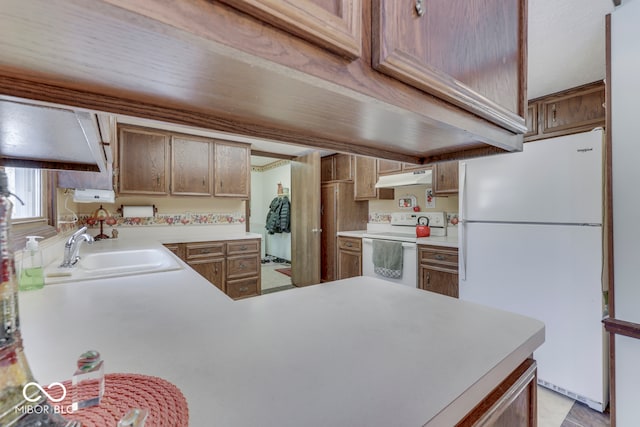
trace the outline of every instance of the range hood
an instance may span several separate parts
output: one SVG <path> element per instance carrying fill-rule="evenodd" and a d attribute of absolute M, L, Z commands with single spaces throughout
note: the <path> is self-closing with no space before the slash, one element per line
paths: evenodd
<path fill-rule="evenodd" d="M 96 171 L 107 172 L 107 158 L 103 145 L 96 114 L 59 107 L 38 104 L 0 97 L 0 165 L 7 166 L 53 169 Z"/>
<path fill-rule="evenodd" d="M 413 185 L 430 185 L 432 182 L 432 170 L 422 170 L 414 172 L 380 176 L 378 181 L 375 186 L 377 188 L 389 188 Z"/>

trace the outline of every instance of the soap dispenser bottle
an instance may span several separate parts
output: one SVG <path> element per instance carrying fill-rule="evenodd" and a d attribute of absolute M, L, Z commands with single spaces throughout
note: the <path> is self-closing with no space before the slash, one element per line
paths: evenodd
<path fill-rule="evenodd" d="M 27 236 L 27 242 L 21 258 L 21 265 L 19 277 L 19 290 L 30 290 L 41 289 L 44 285 L 43 262 L 43 255 L 38 243 L 37 239 L 41 239 L 44 237 L 36 236 Z"/>

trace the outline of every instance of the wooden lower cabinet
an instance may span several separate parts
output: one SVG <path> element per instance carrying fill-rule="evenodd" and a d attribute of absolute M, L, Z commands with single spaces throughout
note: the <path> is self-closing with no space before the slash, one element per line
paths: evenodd
<path fill-rule="evenodd" d="M 458 284 L 458 249 L 456 248 L 425 245 L 418 245 L 419 274 L 419 288 L 425 290 L 453 297 L 458 298 L 459 289 Z"/>
<path fill-rule="evenodd" d="M 243 239 L 240 240 L 180 243 L 164 245 L 178 256 L 197 272 L 232 298 L 237 299 L 253 296 L 261 295 L 261 282 L 260 239 Z"/>
<path fill-rule="evenodd" d="M 362 239 L 342 236 L 338 236 L 337 271 L 337 279 L 344 279 L 363 275 L 362 274 Z"/>
<path fill-rule="evenodd" d="M 456 426 L 528 427 L 535 427 L 537 423 L 537 371 L 536 362 L 532 359 L 526 359 L 460 422 Z"/>

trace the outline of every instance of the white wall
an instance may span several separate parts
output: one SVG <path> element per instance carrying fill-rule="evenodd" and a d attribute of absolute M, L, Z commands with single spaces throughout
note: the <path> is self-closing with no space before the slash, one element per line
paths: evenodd
<path fill-rule="evenodd" d="M 277 195 L 277 184 L 281 183 L 284 188 L 291 189 L 291 170 L 289 162 L 279 162 L 277 167 L 253 168 L 251 174 L 251 206 L 250 231 L 253 232 L 263 234 L 263 247 L 264 251 L 263 255 L 268 254 L 291 261 L 291 233 L 266 234 L 265 225 L 270 203 Z"/>

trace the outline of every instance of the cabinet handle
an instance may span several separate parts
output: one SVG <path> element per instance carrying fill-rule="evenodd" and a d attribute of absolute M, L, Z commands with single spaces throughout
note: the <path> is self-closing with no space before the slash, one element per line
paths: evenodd
<path fill-rule="evenodd" d="M 203 188 L 205 185 L 205 177 L 203 177 L 202 184 Z"/>
<path fill-rule="evenodd" d="M 556 120 L 556 106 L 554 103 L 552 106 L 552 121 L 555 122 Z"/>
<path fill-rule="evenodd" d="M 244 245 L 240 247 L 240 250 L 243 251 L 247 250 L 247 246 L 245 245 Z"/>
<path fill-rule="evenodd" d="M 441 261 L 446 259 L 446 257 L 445 256 L 440 254 L 436 254 L 434 258 Z"/>
<path fill-rule="evenodd" d="M 430 272 L 427 272 L 427 277 L 426 284 L 429 285 L 430 283 Z"/>
<path fill-rule="evenodd" d="M 351 242 L 348 242 L 344 245 L 347 247 L 351 247 L 353 246 Z"/>
<path fill-rule="evenodd" d="M 416 11 L 418 16 L 421 17 L 425 14 L 424 1 L 422 0 L 416 0 L 415 3 L 415 9 Z"/>
<path fill-rule="evenodd" d="M 202 252 L 203 254 L 207 254 L 210 253 L 210 249 L 203 249 Z"/>
<path fill-rule="evenodd" d="M 247 266 L 243 263 L 240 263 L 240 269 L 245 269 L 246 267 Z"/>
<path fill-rule="evenodd" d="M 249 290 L 248 287 L 240 287 L 239 290 L 241 292 L 247 292 Z"/>

